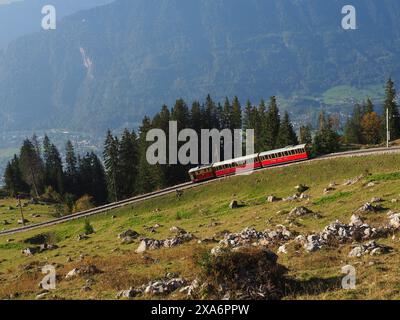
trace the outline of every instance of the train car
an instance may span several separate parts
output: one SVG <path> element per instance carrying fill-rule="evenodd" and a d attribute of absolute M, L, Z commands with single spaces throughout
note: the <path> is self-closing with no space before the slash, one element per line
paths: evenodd
<path fill-rule="evenodd" d="M 253 154 L 246 156 L 242 157 L 224 161 L 213 164 L 212 167 L 214 171 L 216 177 L 220 177 L 225 176 L 236 174 L 240 172 L 243 172 L 255 170 L 261 168 L 261 164 L 259 160 L 258 154 Z"/>
<path fill-rule="evenodd" d="M 214 164 L 201 166 L 194 168 L 189 171 L 189 175 L 192 182 L 199 182 L 219 177 L 227 176 L 273 166 L 300 161 L 308 160 L 310 157 L 307 145 L 303 144 L 304 145 L 293 146 L 289 146 L 281 149 L 273 150 L 224 161 L 215 163 Z"/>
<path fill-rule="evenodd" d="M 198 182 L 207 180 L 215 178 L 215 175 L 213 170 L 212 165 L 203 165 L 205 166 L 200 166 L 189 170 L 189 175 L 192 182 Z"/>
<path fill-rule="evenodd" d="M 263 152 L 259 154 L 259 157 L 262 167 L 268 167 L 288 163 L 299 161 L 308 160 L 309 158 L 309 152 L 306 144 L 301 145 L 285 147 L 285 148 Z"/>

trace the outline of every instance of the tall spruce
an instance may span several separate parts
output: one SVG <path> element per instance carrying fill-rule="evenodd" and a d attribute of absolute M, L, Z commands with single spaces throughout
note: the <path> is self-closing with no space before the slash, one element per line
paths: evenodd
<path fill-rule="evenodd" d="M 165 180 L 163 176 L 163 172 L 158 165 L 150 165 L 147 159 L 146 154 L 147 149 L 150 144 L 146 140 L 146 136 L 148 132 L 152 127 L 150 119 L 146 116 L 143 120 L 141 125 L 139 129 L 139 154 L 138 173 L 136 186 L 137 188 L 137 192 L 142 194 L 156 190 L 162 187 Z"/>
<path fill-rule="evenodd" d="M 22 178 L 22 174 L 19 165 L 19 159 L 15 154 L 13 158 L 10 162 L 9 160 L 4 173 L 5 188 L 10 195 L 10 196 L 15 197 L 20 193 L 24 193 L 29 192 L 29 186 L 24 182 Z"/>
<path fill-rule="evenodd" d="M 276 148 L 277 144 L 277 138 L 279 133 L 280 119 L 279 110 L 277 104 L 276 97 L 272 96 L 270 99 L 266 121 L 266 132 L 267 142 L 266 144 L 268 149 L 272 149 Z"/>
<path fill-rule="evenodd" d="M 35 147 L 29 139 L 25 139 L 21 148 L 20 152 L 19 163 L 23 179 L 30 187 L 36 197 L 38 197 L 43 191 L 43 184 L 44 174 L 43 170 L 42 161 L 40 155 Z"/>
<path fill-rule="evenodd" d="M 285 112 L 279 128 L 279 132 L 277 142 L 277 147 L 285 147 L 291 145 L 297 145 L 298 143 L 298 139 L 296 134 L 290 121 L 290 120 L 288 112 Z"/>
<path fill-rule="evenodd" d="M 396 100 L 396 91 L 393 80 L 390 77 L 386 85 L 385 93 L 384 110 L 385 112 L 384 117 L 386 117 L 387 110 L 389 114 L 389 127 L 391 141 L 400 138 L 400 121 L 399 112 Z"/>
<path fill-rule="evenodd" d="M 118 138 L 113 136 L 113 135 L 109 129 L 104 144 L 104 148 L 103 155 L 107 180 L 108 189 L 109 201 L 119 201 L 120 186 L 122 182 L 119 175 L 119 145 Z"/>
<path fill-rule="evenodd" d="M 308 124 L 300 127 L 300 143 L 303 144 L 312 144 L 312 129 L 310 124 Z"/>
<path fill-rule="evenodd" d="M 120 197 L 124 199 L 133 196 L 135 193 L 135 187 L 137 175 L 138 165 L 138 145 L 136 133 L 133 131 L 131 132 L 127 129 L 125 129 L 120 140 L 119 151 L 119 164 L 120 176 L 123 177 L 123 182 L 121 185 L 121 192 Z"/>

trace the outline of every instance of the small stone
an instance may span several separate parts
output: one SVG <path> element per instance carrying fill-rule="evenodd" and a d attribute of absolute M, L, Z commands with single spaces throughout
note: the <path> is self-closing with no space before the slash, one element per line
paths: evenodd
<path fill-rule="evenodd" d="M 233 199 L 229 205 L 229 208 L 232 209 L 238 208 L 239 207 L 238 202 L 239 201 L 234 200 Z"/>

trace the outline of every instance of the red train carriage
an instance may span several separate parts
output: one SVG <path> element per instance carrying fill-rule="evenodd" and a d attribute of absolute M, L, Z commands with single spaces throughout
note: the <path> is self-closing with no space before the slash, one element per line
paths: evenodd
<path fill-rule="evenodd" d="M 305 144 L 301 145 L 274 150 L 263 152 L 259 154 L 259 158 L 261 162 L 262 167 L 267 167 L 282 164 L 299 161 L 305 160 L 309 159 L 309 153 Z"/>
<path fill-rule="evenodd" d="M 203 166 L 197 167 L 190 170 L 189 171 L 189 175 L 192 182 L 198 182 L 208 180 L 214 178 L 215 178 L 214 172 L 212 166 L 213 165 L 205 165 Z"/>
<path fill-rule="evenodd" d="M 189 171 L 189 175 L 193 183 L 220 177 L 227 176 L 239 173 L 258 169 L 262 167 L 266 167 L 299 161 L 301 161 L 309 159 L 309 153 L 307 145 L 292 146 L 276 150 L 268 151 L 260 153 L 216 163 L 211 165 L 207 165 L 194 168 Z"/>
<path fill-rule="evenodd" d="M 248 156 L 237 158 L 216 163 L 212 166 L 216 177 L 226 176 L 235 174 L 239 172 L 244 172 L 259 169 L 261 166 L 258 156 L 258 154 L 254 154 Z"/>

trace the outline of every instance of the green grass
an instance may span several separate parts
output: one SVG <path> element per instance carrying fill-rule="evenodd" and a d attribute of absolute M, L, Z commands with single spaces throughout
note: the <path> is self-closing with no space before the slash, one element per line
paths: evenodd
<path fill-rule="evenodd" d="M 165 239 L 171 237 L 170 227 L 175 226 L 183 228 L 200 239 L 211 238 L 223 231 L 238 232 L 247 227 L 253 227 L 259 230 L 272 229 L 278 224 L 285 224 L 291 231 L 303 234 L 321 231 L 325 226 L 337 219 L 347 223 L 355 210 L 375 196 L 384 198 L 381 206 L 400 213 L 400 202 L 392 203 L 391 199 L 400 199 L 400 180 L 382 180 L 372 188 L 366 188 L 366 183 L 371 176 L 391 176 L 400 170 L 400 155 L 388 154 L 387 155 L 344 158 L 307 162 L 284 168 L 274 168 L 249 175 L 234 177 L 184 191 L 180 200 L 173 194 L 135 204 L 88 218 L 95 231 L 87 240 L 77 241 L 77 236 L 83 232 L 85 219 L 74 220 L 67 223 L 14 235 L 0 237 L 0 300 L 18 291 L 20 299 L 33 299 L 38 291 L 37 285 L 43 276 L 40 271 L 25 272 L 26 265 L 55 263 L 60 280 L 54 293 L 57 297 L 65 299 L 114 299 L 117 291 L 140 285 L 167 272 L 176 272 L 191 281 L 199 274 L 199 268 L 193 261 L 192 256 L 200 250 L 212 248 L 213 244 L 199 244 L 195 241 L 181 246 L 146 252 L 155 262 L 149 262 L 140 255 L 135 253 L 139 240 L 130 245 L 121 244 L 118 234 L 128 229 L 136 230 L 143 237 Z M 377 240 L 396 249 L 392 254 L 375 257 L 366 256 L 357 263 L 358 288 L 350 294 L 337 288 L 326 289 L 326 279 L 342 276 L 341 266 L 358 262 L 347 257 L 350 245 L 309 254 L 301 250 L 279 256 L 279 262 L 288 268 L 291 276 L 302 281 L 308 285 L 316 280 L 318 291 L 312 293 L 298 292 L 286 298 L 291 299 L 370 299 L 383 298 L 400 299 L 400 293 L 393 289 L 400 287 L 398 272 L 400 243 L 396 235 L 395 241 L 390 238 Z M 21 254 L 21 249 L 31 246 L 23 241 L 43 233 L 52 235 L 60 249 L 26 257 Z M 65 274 L 82 263 L 95 264 L 103 273 L 93 276 L 94 284 L 91 292 L 81 292 L 85 279 L 79 278 L 69 281 L 64 281 Z M 311 188 L 306 193 L 311 197 L 310 201 L 266 203 L 267 196 L 272 195 L 282 198 L 296 193 L 294 186 L 304 183 Z M 321 214 L 321 218 L 308 217 L 300 218 L 297 225 L 289 225 L 286 213 L 296 206 L 304 206 Z M 386 212 L 363 216 L 368 223 L 377 226 L 387 221 Z M 367 172 L 371 174 L 355 185 L 344 186 L 341 182 Z M 338 183 L 334 194 L 325 197 L 322 192 L 333 180 Z M 244 206 L 233 210 L 228 208 L 233 198 Z M 6 216 L 17 215 L 1 207 L 0 222 Z M 183 299 L 183 294 L 175 293 L 164 298 L 171 299 Z M 154 233 L 147 228 L 156 224 L 162 225 Z M 378 267 L 383 266 L 388 270 L 383 273 Z M 86 258 L 81 262 L 80 257 L 83 253 Z M 66 262 L 69 257 L 73 262 Z M 371 261 L 376 264 L 368 266 Z M 7 242 L 10 237 L 13 241 Z"/>
<path fill-rule="evenodd" d="M 335 105 L 357 101 L 359 102 L 364 101 L 368 98 L 380 101 L 383 100 L 384 94 L 384 87 L 381 85 L 374 85 L 368 86 L 364 89 L 360 89 L 350 86 L 346 85 L 342 85 L 328 89 L 323 95 L 323 102 L 329 105 Z"/>
<path fill-rule="evenodd" d="M 353 194 L 350 192 L 337 192 L 337 193 L 319 198 L 314 201 L 313 203 L 316 205 L 322 205 L 330 203 L 335 202 L 340 199 L 348 197 L 349 197 Z"/>
<path fill-rule="evenodd" d="M 400 172 L 395 172 L 391 173 L 388 173 L 374 174 L 368 177 L 367 180 L 367 181 L 372 182 L 387 181 L 400 180 Z"/>

